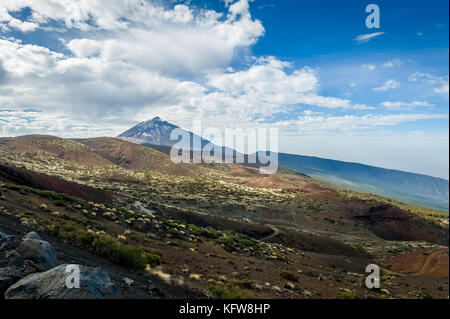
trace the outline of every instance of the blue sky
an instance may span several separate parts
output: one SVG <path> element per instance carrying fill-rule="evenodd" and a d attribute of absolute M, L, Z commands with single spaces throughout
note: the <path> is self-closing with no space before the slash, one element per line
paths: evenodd
<path fill-rule="evenodd" d="M 189 129 L 193 118 L 201 118 L 205 126 L 227 128 L 259 126 L 280 128 L 279 149 L 284 152 L 317 156 L 421 173 L 448 179 L 449 124 L 448 115 L 449 52 L 448 1 L 360 1 L 219 0 L 205 1 L 82 0 L 77 2 L 69 0 L 1 0 L 0 12 L 0 135 L 11 136 L 33 133 L 51 134 L 68 137 L 116 135 L 140 121 L 157 116 Z M 367 29 L 365 7 L 371 3 L 378 4 L 381 14 L 380 29 Z"/>

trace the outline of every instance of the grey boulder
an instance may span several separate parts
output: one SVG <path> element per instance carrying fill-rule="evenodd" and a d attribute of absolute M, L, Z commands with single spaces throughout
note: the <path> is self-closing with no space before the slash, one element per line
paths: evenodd
<path fill-rule="evenodd" d="M 61 265 L 45 272 L 29 275 L 13 285 L 5 292 L 5 299 L 102 299 L 117 297 L 117 288 L 110 278 L 108 274 L 103 271 L 99 268 L 90 268 L 78 265 Z M 73 273 L 72 268 L 66 268 L 76 266 L 79 270 L 79 288 L 69 288 L 66 282 L 73 283 L 72 279 Z"/>
<path fill-rule="evenodd" d="M 7 289 L 13 284 L 22 278 L 20 270 L 14 267 L 6 267 L 4 268 L 0 268 L 0 299 L 3 299 L 4 294 Z"/>
<path fill-rule="evenodd" d="M 40 271 L 45 271 L 55 267 L 57 262 L 56 253 L 52 245 L 45 241 L 39 239 L 35 239 L 33 235 L 33 237 L 26 237 L 20 245 L 16 248 L 16 252 L 20 254 L 22 258 L 30 260 L 34 262 Z"/>
<path fill-rule="evenodd" d="M 27 234 L 23 237 L 23 240 L 28 239 L 32 239 L 41 240 L 40 236 L 35 232 L 31 232 Z"/>
<path fill-rule="evenodd" d="M 14 237 L 0 232 L 0 243 L 13 241 L 14 239 Z"/>

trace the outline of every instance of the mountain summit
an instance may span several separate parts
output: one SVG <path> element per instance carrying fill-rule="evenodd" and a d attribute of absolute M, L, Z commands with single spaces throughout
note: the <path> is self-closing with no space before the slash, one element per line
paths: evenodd
<path fill-rule="evenodd" d="M 150 144 L 157 145 L 170 146 L 174 145 L 177 141 L 170 140 L 170 136 L 173 129 L 179 128 L 179 127 L 166 121 L 159 117 L 152 118 L 154 119 L 146 121 L 140 123 L 128 130 L 119 135 L 118 138 L 132 142 L 140 144 Z"/>

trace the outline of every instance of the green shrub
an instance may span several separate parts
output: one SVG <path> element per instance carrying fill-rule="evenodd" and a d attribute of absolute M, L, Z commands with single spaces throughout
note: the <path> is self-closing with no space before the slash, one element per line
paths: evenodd
<path fill-rule="evenodd" d="M 84 226 L 73 221 L 65 221 L 64 223 L 55 225 L 51 227 L 46 227 L 47 232 L 60 238 L 66 238 L 75 244 L 93 252 L 98 255 L 102 256 L 119 265 L 136 269 L 141 270 L 145 269 L 146 265 L 149 264 L 153 266 L 161 264 L 162 260 L 161 253 L 148 252 L 142 248 L 121 243 L 119 240 L 109 235 L 99 235 L 87 231 Z"/>
<path fill-rule="evenodd" d="M 252 280 L 237 280 L 239 281 L 235 281 L 235 284 L 240 287 L 246 289 L 255 289 L 255 287 L 256 283 Z"/>
<path fill-rule="evenodd" d="M 98 236 L 94 239 L 93 244 L 94 251 L 99 254 L 108 258 L 118 264 L 126 267 L 130 267 L 142 270 L 146 268 L 146 264 L 157 265 L 161 263 L 161 256 L 154 254 L 145 252 L 142 248 L 123 244 L 116 239 L 108 235 L 101 235 L 103 236 Z"/>
<path fill-rule="evenodd" d="M 260 244 L 256 241 L 244 235 L 234 233 L 230 231 L 225 232 L 226 236 L 224 237 L 220 237 L 218 241 L 218 242 L 224 246 L 225 247 L 223 248 L 229 252 L 237 251 L 236 250 L 244 248 L 251 248 L 257 250 L 262 250 Z"/>
<path fill-rule="evenodd" d="M 336 296 L 343 299 L 358 299 L 358 297 L 355 293 L 344 291 L 338 291 L 337 293 L 336 291 Z"/>
<path fill-rule="evenodd" d="M 287 280 L 294 282 L 298 282 L 298 277 L 292 273 L 291 273 L 287 271 L 282 271 L 280 274 L 281 277 Z"/>
<path fill-rule="evenodd" d="M 17 191 L 24 190 L 39 196 L 45 198 L 53 200 L 61 200 L 76 204 L 80 204 L 81 206 L 86 207 L 88 206 L 87 202 L 83 200 L 66 194 L 58 193 L 51 191 L 36 189 L 31 187 L 12 184 L 6 184 L 6 188 Z"/>
<path fill-rule="evenodd" d="M 213 239 L 215 239 L 219 238 L 222 234 L 221 232 L 211 227 L 204 228 L 196 226 L 196 225 L 189 224 L 188 226 L 192 234 L 196 236 L 201 236 Z"/>
<path fill-rule="evenodd" d="M 63 207 L 65 206 L 65 201 L 61 199 L 59 199 L 54 202 L 54 203 L 56 206 Z"/>
<path fill-rule="evenodd" d="M 228 285 L 226 286 L 214 285 L 209 287 L 209 289 L 213 295 L 215 299 L 245 299 L 250 298 L 250 295 L 236 286 Z"/>

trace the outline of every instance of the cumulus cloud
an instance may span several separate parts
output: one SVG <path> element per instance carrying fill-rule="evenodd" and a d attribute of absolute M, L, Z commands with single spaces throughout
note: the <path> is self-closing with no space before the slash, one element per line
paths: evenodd
<path fill-rule="evenodd" d="M 18 19 L 9 14 L 8 5 L 8 1 L 4 4 L 0 4 L 0 27 L 5 30 L 9 30 L 11 28 L 25 33 L 28 32 L 36 30 L 39 26 L 38 24 L 34 22 L 24 21 Z"/>
<path fill-rule="evenodd" d="M 120 54 L 109 54 L 106 45 L 96 40 L 77 39 L 67 43 L 75 56 L 67 56 L 36 45 L 23 44 L 18 41 L 1 39 L 0 44 L 0 60 L 8 78 L 0 87 L 0 105 L 7 105 L 12 108 L 31 107 L 49 112 L 61 112 L 84 123 L 121 121 L 124 123 L 156 115 L 172 117 L 177 113 L 177 119 L 186 123 L 194 117 L 201 117 L 213 124 L 246 125 L 288 110 L 298 104 L 304 104 L 326 108 L 363 109 L 370 108 L 364 105 L 354 104 L 349 100 L 319 95 L 319 79 L 315 70 L 305 67 L 296 70 L 292 64 L 273 57 L 259 58 L 245 70 L 235 71 L 229 68 L 208 70 L 205 81 L 197 82 L 179 79 L 151 64 L 147 65 L 132 57 L 133 52 Z"/>
<path fill-rule="evenodd" d="M 355 105 L 349 100 L 332 97 L 325 97 L 318 94 L 319 80 L 315 70 L 306 67 L 301 69 L 295 70 L 288 75 L 287 69 L 291 68 L 291 64 L 272 57 L 265 57 L 257 60 L 253 66 L 246 70 L 233 73 L 212 74 L 209 78 L 209 85 L 227 94 L 235 97 L 244 96 L 252 99 L 256 102 L 278 105 L 282 105 L 305 104 L 319 107 L 330 108 L 346 108 L 359 109 L 370 108 L 364 105 Z"/>
<path fill-rule="evenodd" d="M 254 44 L 265 31 L 260 21 L 250 17 L 248 0 L 229 1 L 228 14 L 178 4 L 168 8 L 147 1 L 127 0 L 100 1 L 96 0 L 81 0 L 76 2 L 69 0 L 5 0 L 0 3 L 0 12 L 7 14 L 29 8 L 31 13 L 29 19 L 43 28 L 56 21 L 64 23 L 66 27 L 79 29 L 78 37 L 67 41 L 66 45 L 71 54 L 62 54 L 38 45 L 24 44 L 14 39 L 0 39 L 0 103 L 10 108 L 30 106 L 51 112 L 62 110 L 69 115 L 80 118 L 93 119 L 97 117 L 128 120 L 132 117 L 148 115 L 154 108 L 186 111 L 207 108 L 207 102 L 218 107 L 229 102 L 238 103 L 225 94 L 213 94 L 201 82 L 205 71 L 227 67 L 239 48 Z M 194 101 L 198 101 L 201 105 L 192 107 Z M 187 80 L 189 78 L 197 78 L 198 82 Z"/>
<path fill-rule="evenodd" d="M 110 60 L 119 58 L 124 61 L 136 63 L 164 72 L 199 71 L 218 66 L 223 67 L 229 63 L 237 48 L 254 44 L 265 31 L 261 23 L 250 15 L 248 0 L 240 0 L 231 4 L 227 15 L 211 10 L 195 9 L 183 4 L 177 4 L 172 8 L 165 8 L 157 3 L 138 0 L 82 0 L 75 2 L 71 0 L 5 0 L 0 3 L 0 20 L 13 19 L 8 12 L 21 10 L 28 7 L 31 11 L 30 22 L 12 20 L 15 27 L 30 31 L 38 27 L 46 27 L 55 22 L 64 23 L 67 29 L 79 29 L 96 37 L 74 39 L 68 43 L 68 48 L 78 57 L 87 57 L 93 54 L 101 54 L 103 59 Z M 101 30 L 109 31 L 108 35 L 98 36 Z"/>
<path fill-rule="evenodd" d="M 387 81 L 380 87 L 375 88 L 372 90 L 377 91 L 387 91 L 393 89 L 398 89 L 401 85 L 402 84 L 394 79 L 391 79 Z"/>
<path fill-rule="evenodd" d="M 296 66 L 292 63 L 273 57 L 257 57 L 245 66 L 230 67 L 231 62 L 241 48 L 253 45 L 265 32 L 261 22 L 251 17 L 248 0 L 226 1 L 225 13 L 196 8 L 183 4 L 163 7 L 146 1 L 130 0 L 112 0 L 107 2 L 98 0 L 5 0 L 0 3 L 2 13 L 17 12 L 28 6 L 31 13 L 26 22 L 36 24 L 38 29 L 50 28 L 55 21 L 70 29 L 78 29 L 63 42 L 67 49 L 61 53 L 42 46 L 22 43 L 14 39 L 0 39 L 0 105 L 17 113 L 7 119 L 7 127 L 14 132 L 44 132 L 65 136 L 78 136 L 84 129 L 87 135 L 116 135 L 133 122 L 158 115 L 185 125 L 191 124 L 192 118 L 200 117 L 208 124 L 232 127 L 260 124 L 281 114 L 297 111 L 306 105 L 321 109 L 304 113 L 303 121 L 296 121 L 295 125 L 315 125 L 326 122 L 325 129 L 334 122 L 342 122 L 346 128 L 353 119 L 320 117 L 307 118 L 328 109 L 338 112 L 345 110 L 368 110 L 374 107 L 333 96 L 326 96 L 321 90 L 319 70 Z M 363 118 L 356 116 L 352 121 L 381 122 L 378 118 Z M 20 113 L 25 107 L 43 111 Z M 0 21 L 10 29 L 9 20 Z M 7 114 L 0 114 L 4 122 Z"/>

